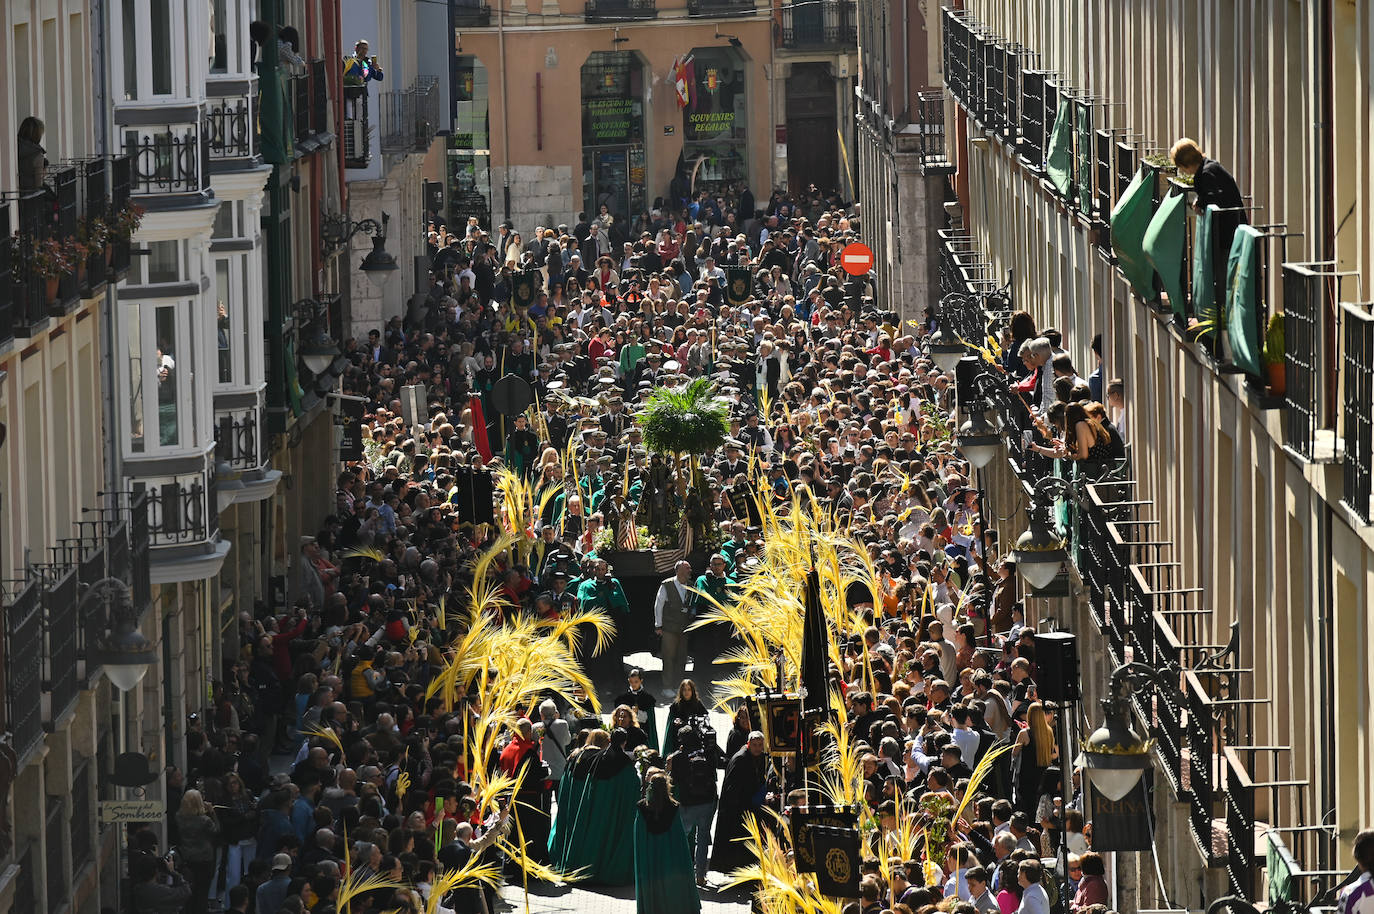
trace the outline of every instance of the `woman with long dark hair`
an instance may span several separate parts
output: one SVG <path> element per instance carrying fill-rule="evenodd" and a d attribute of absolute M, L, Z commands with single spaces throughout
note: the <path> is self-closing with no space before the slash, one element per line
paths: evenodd
<path fill-rule="evenodd" d="M 635 893 L 637 914 L 697 914 L 701 907 L 691 852 L 683 826 L 678 802 L 673 798 L 667 775 L 660 770 L 651 769 L 646 780 L 642 798 L 638 801 L 634 835 Z"/>

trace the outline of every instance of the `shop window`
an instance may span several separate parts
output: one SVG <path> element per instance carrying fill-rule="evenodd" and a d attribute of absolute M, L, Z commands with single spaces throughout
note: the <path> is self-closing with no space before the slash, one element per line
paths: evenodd
<path fill-rule="evenodd" d="M 489 123 L 489 85 L 486 67 L 474 55 L 457 55 L 453 91 L 455 102 L 455 118 L 448 144 L 448 226 L 456 232 L 471 217 L 476 217 L 480 225 L 490 226 L 491 200 Z"/>
<path fill-rule="evenodd" d="M 642 64 L 632 51 L 593 52 L 581 69 L 583 168 L 583 207 L 589 216 L 597 216 L 610 231 L 613 239 L 622 238 L 628 229 L 631 217 L 645 210 L 644 85 Z"/>
<path fill-rule="evenodd" d="M 690 169 L 698 163 L 695 186 L 712 192 L 725 191 L 730 184 L 748 180 L 747 92 L 746 63 L 739 51 L 729 47 L 695 48 L 692 53 L 694 77 L 689 104 L 683 109 L 684 158 Z"/>

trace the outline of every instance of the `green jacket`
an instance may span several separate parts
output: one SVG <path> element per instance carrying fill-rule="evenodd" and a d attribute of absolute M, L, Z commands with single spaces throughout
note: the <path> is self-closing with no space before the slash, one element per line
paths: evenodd
<path fill-rule="evenodd" d="M 707 573 L 698 576 L 695 586 L 697 590 L 709 596 L 723 605 L 727 604 L 733 599 L 730 592 L 735 582 L 734 578 L 729 575 L 719 578 Z"/>
<path fill-rule="evenodd" d="M 577 595 L 582 610 L 600 610 L 612 614 L 628 614 L 629 608 L 628 601 L 619 582 L 612 577 L 608 577 L 603 583 L 594 578 L 583 581 L 578 585 Z"/>

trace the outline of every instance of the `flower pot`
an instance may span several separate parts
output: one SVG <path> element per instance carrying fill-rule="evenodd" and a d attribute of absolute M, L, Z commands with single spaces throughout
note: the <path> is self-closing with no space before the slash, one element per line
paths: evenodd
<path fill-rule="evenodd" d="M 1265 365 L 1270 393 L 1274 396 L 1284 396 L 1286 392 L 1286 367 L 1283 362 Z"/>
<path fill-rule="evenodd" d="M 59 289 L 60 277 L 49 277 L 45 279 L 46 297 L 46 302 L 51 303 L 56 301 Z"/>

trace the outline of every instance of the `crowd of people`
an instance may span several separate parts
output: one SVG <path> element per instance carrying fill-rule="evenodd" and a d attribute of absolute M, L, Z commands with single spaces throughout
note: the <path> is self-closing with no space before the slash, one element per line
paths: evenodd
<path fill-rule="evenodd" d="M 728 684 L 751 671 L 731 655 L 741 637 L 709 612 L 739 597 L 770 547 L 766 531 L 791 512 L 814 513 L 873 563 L 875 588 L 849 597 L 859 627 L 832 632 L 841 662 L 830 667 L 842 739 L 825 760 L 840 771 L 852 756 L 864 857 L 855 912 L 1041 914 L 1066 890 L 1072 913 L 1102 914 L 1111 897 L 1075 788 L 1062 796 L 1055 705 L 1039 697 L 1033 635 L 1012 564 L 984 513 L 977 477 L 954 447 L 954 382 L 925 352 L 931 325 L 876 306 L 868 279 L 843 273 L 839 253 L 861 234 L 859 211 L 775 196 L 761 209 L 730 200 L 746 221 L 701 217 L 720 203 L 655 208 L 616 250 L 596 218 L 535 230 L 526 244 L 513 226 L 432 225 L 433 283 L 423 306 L 348 344 L 344 391 L 365 399 L 366 454 L 339 473 L 333 511 L 301 547 L 293 606 L 241 615 L 241 644 L 203 717 L 190 722 L 187 771 L 172 771 L 168 853 L 148 827 L 129 834 L 134 912 L 223 910 L 275 914 L 497 910 L 495 880 L 446 882 L 446 874 L 487 864 L 516 884 L 574 875 L 589 883 L 633 885 L 642 914 L 698 912 L 701 894 L 755 861 L 751 821 L 775 828 L 762 809 L 819 804 L 815 784 L 767 752 L 757 710 Z M 1057 333 L 1018 311 L 994 331 L 995 365 L 1043 421 L 1036 447 L 1059 460 L 1102 461 L 1123 453 L 1125 406 L 1120 383 L 1078 371 Z M 507 721 L 482 716 L 494 684 L 487 670 L 440 687 L 478 625 L 552 632 L 567 619 L 581 619 L 571 643 L 592 687 L 547 694 Z M 689 461 L 648 450 L 636 416 L 656 390 L 707 379 L 728 409 L 728 432 L 717 451 Z M 967 808 L 933 861 L 912 836 L 940 804 Z M 646 590 L 609 560 L 645 552 L 667 560 Z M 501 414 L 496 383 L 514 373 L 530 386 L 531 406 Z M 499 801 L 472 788 L 476 776 L 511 778 Z M 627 667 L 625 655 L 643 649 L 661 659 L 662 673 Z M 1067 873 L 1045 873 L 1062 835 L 1071 853 Z M 489 588 L 481 621 L 461 608 Z"/>

